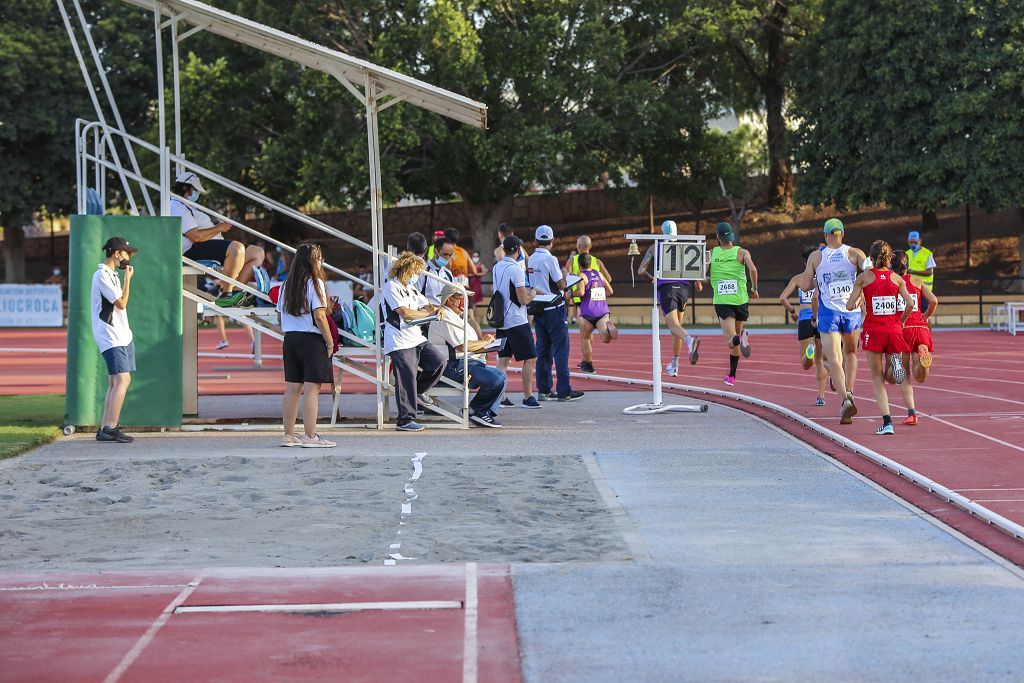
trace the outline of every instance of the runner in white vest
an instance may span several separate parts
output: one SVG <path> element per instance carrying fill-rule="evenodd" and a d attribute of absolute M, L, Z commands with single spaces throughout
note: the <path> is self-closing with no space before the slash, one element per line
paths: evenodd
<path fill-rule="evenodd" d="M 810 253 L 804 273 L 800 276 L 798 287 L 806 291 L 818 286 L 819 298 L 817 326 L 821 339 L 825 360 L 837 393 L 844 398 L 840 424 L 850 424 L 857 411 L 853 395 L 857 369 L 857 332 L 861 326 L 861 313 L 847 311 L 846 304 L 853 289 L 859 268 L 863 267 L 866 257 L 862 250 L 842 244 L 845 228 L 839 219 L 832 218 L 824 223 L 826 249 Z"/>

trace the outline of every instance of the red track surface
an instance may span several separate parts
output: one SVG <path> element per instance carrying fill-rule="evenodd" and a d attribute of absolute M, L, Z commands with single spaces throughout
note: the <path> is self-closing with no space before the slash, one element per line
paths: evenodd
<path fill-rule="evenodd" d="M 517 683 L 520 679 L 512 592 L 508 566 L 482 565 L 477 568 L 477 612 L 467 594 L 467 569 L 460 564 L 430 567 L 286 570 L 211 570 L 203 575 L 178 571 L 0 577 L 0 681 L 137 681 L 150 683 L 166 681 L 371 681 L 390 680 L 463 681 L 465 659 L 476 665 L 476 680 Z M 252 612 L 176 613 L 171 606 L 258 605 L 405 601 L 459 601 L 462 607 L 337 613 Z"/>

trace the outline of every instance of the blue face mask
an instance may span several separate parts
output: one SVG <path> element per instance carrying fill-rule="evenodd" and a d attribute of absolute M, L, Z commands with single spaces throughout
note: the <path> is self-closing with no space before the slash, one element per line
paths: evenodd
<path fill-rule="evenodd" d="M 193 202 L 197 202 L 200 196 L 199 190 L 198 192 L 197 190 L 192 192 L 189 196 L 189 200 Z"/>
<path fill-rule="evenodd" d="M 441 256 L 437 256 L 434 261 L 441 267 L 446 267 L 449 263 L 448 259 Z"/>
<path fill-rule="evenodd" d="M 921 245 L 919 244 L 913 244 L 915 245 L 910 245 L 910 247 L 911 251 L 915 252 L 915 253 L 921 249 Z"/>

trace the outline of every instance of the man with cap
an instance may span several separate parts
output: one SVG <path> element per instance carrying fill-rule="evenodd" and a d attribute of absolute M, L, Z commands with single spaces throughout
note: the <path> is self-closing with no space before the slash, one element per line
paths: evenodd
<path fill-rule="evenodd" d="M 447 350 L 448 360 L 443 372 L 444 377 L 461 384 L 464 378 L 464 362 L 459 354 L 471 353 L 467 362 L 470 379 L 469 388 L 478 390 L 469 405 L 471 411 L 469 417 L 472 422 L 484 427 L 497 428 L 502 426 L 496 416 L 506 383 L 506 376 L 494 368 L 488 367 L 482 355 L 486 346 L 494 341 L 494 335 L 488 334 L 481 339 L 470 325 L 463 326 L 463 313 L 467 305 L 467 297 L 472 294 L 455 283 L 446 283 L 438 294 L 441 305 L 437 312 L 439 320 L 430 326 L 428 337 L 429 342 Z"/>
<path fill-rule="evenodd" d="M 136 370 L 135 349 L 126 311 L 130 294 L 130 286 L 135 271 L 129 260 L 138 250 L 122 237 L 111 237 L 104 245 L 105 260 L 100 264 L 92 279 L 90 295 L 92 326 L 94 338 L 107 366 L 109 379 L 101 424 L 96 434 L 96 441 L 129 443 L 134 439 L 125 434 L 118 425 L 120 414 L 131 379 L 131 373 Z M 125 272 L 123 286 L 117 274 L 117 268 Z"/>
<path fill-rule="evenodd" d="M 170 215 L 181 217 L 182 251 L 184 256 L 195 261 L 214 261 L 221 264 L 221 272 L 226 276 L 243 283 L 248 283 L 252 278 L 253 268 L 262 264 L 265 258 L 264 249 L 255 245 L 245 246 L 241 242 L 224 240 L 223 234 L 231 229 L 231 224 L 224 222 L 215 224 L 206 213 L 186 202 L 183 198 L 194 204 L 205 191 L 197 174 L 193 172 L 185 172 L 178 175 L 171 189 L 175 195 L 170 202 Z M 244 291 L 235 292 L 233 284 L 224 282 L 221 286 L 221 295 L 215 303 L 221 307 L 238 306 L 245 295 Z"/>
<path fill-rule="evenodd" d="M 493 292 L 501 294 L 503 301 L 503 323 L 497 330 L 497 338 L 506 340 L 498 355 L 498 370 L 505 375 L 509 360 L 513 358 L 523 363 L 522 371 L 523 395 L 522 407 L 528 409 L 542 408 L 533 394 L 534 370 L 534 361 L 537 355 L 526 307 L 533 301 L 537 291 L 527 285 L 525 272 L 518 262 L 524 244 L 519 237 L 510 234 L 502 243 L 504 258 L 495 264 L 492 270 Z M 501 405 L 508 407 L 514 405 L 505 398 Z"/>
<path fill-rule="evenodd" d="M 868 267 L 867 258 L 863 251 L 843 243 L 845 228 L 840 219 L 830 218 L 824 224 L 825 249 L 814 251 L 808 256 L 805 271 L 799 276 L 798 287 L 806 292 L 817 286 L 819 301 L 816 326 L 820 335 L 824 359 L 837 393 L 843 398 L 840 424 L 850 424 L 857 411 L 853 394 L 857 368 L 857 333 L 862 323 L 860 311 L 849 311 L 846 307 L 859 271 Z"/>
<path fill-rule="evenodd" d="M 934 272 L 936 265 L 933 252 L 923 246 L 919 231 L 909 231 L 908 240 L 909 249 L 907 253 L 908 259 L 908 274 L 912 276 L 912 280 L 916 286 L 927 285 L 930 290 L 934 290 Z"/>
<path fill-rule="evenodd" d="M 665 321 L 673 337 L 673 358 L 665 369 L 666 374 L 673 377 L 678 376 L 678 361 L 684 340 L 687 346 L 690 364 L 695 365 L 698 361 L 700 340 L 690 335 L 682 325 L 688 300 L 691 296 L 691 281 L 671 278 L 660 278 L 655 284 L 658 302 Z M 654 242 L 647 250 L 637 271 L 638 275 L 654 282 L 654 276 L 647 270 L 659 253 L 657 249 L 658 243 Z M 661 230 L 664 235 L 676 235 L 678 227 L 675 221 L 667 220 L 662 223 Z M 692 284 L 696 291 L 702 291 L 703 284 L 699 281 Z"/>
<path fill-rule="evenodd" d="M 712 250 L 709 272 L 713 294 L 713 304 L 730 352 L 730 371 L 723 381 L 729 386 L 734 386 L 740 356 L 749 357 L 751 352 L 747 330 L 742 329 L 749 318 L 748 297 L 758 298 L 758 274 L 749 252 L 734 244 L 733 227 L 727 222 L 721 222 L 715 227 L 719 245 Z M 751 284 L 749 295 L 747 289 L 747 273 L 749 269 Z"/>
<path fill-rule="evenodd" d="M 539 400 L 575 401 L 583 397 L 583 392 L 573 390 L 570 384 L 568 320 L 564 295 L 565 277 L 557 258 L 550 253 L 550 247 L 553 241 L 553 229 L 547 225 L 540 225 L 535 232 L 537 247 L 528 259 L 528 270 L 531 282 L 539 295 L 556 295 L 554 301 L 538 302 L 533 309 L 537 344 L 536 381 Z M 557 383 L 553 394 L 551 372 L 552 361 L 554 361 Z"/>

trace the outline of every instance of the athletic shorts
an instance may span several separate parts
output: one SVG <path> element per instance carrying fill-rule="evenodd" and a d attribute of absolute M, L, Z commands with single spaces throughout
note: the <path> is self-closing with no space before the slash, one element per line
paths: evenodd
<path fill-rule="evenodd" d="M 738 322 L 744 322 L 748 320 L 749 316 L 748 303 L 740 305 L 715 304 L 714 308 L 717 315 L 720 319 L 734 318 Z"/>
<path fill-rule="evenodd" d="M 498 352 L 499 359 L 511 357 L 518 361 L 530 360 L 537 357 L 534 337 L 529 324 L 525 323 L 508 329 L 500 329 L 496 331 L 496 337 L 507 339 L 504 347 Z"/>
<path fill-rule="evenodd" d="M 333 382 L 333 371 L 331 361 L 327 354 L 326 345 L 323 337 L 320 333 L 306 332 L 286 332 L 282 347 L 285 381 L 289 383 L 303 383 L 328 384 Z"/>
<path fill-rule="evenodd" d="M 921 326 L 915 326 L 913 327 L 907 327 L 903 328 L 903 334 L 904 338 L 912 352 L 916 352 L 917 348 L 922 344 L 926 346 L 929 352 L 934 352 L 932 336 L 930 328 Z"/>
<path fill-rule="evenodd" d="M 892 354 L 909 352 L 910 348 L 904 338 L 902 329 L 878 328 L 880 329 L 862 330 L 861 343 L 863 349 L 871 352 Z"/>
<path fill-rule="evenodd" d="M 184 254 L 184 256 L 195 261 L 204 260 L 219 261 L 222 265 L 226 258 L 227 252 L 232 241 L 225 239 L 213 239 L 202 242 L 194 243 Z"/>
<path fill-rule="evenodd" d="M 798 340 L 801 341 L 808 339 L 815 338 L 820 339 L 820 334 L 812 319 L 799 320 L 797 329 L 798 335 Z"/>
<path fill-rule="evenodd" d="M 596 327 L 599 321 L 607 316 L 607 314 L 600 316 L 580 316 L 585 320 L 586 320 Z"/>
<path fill-rule="evenodd" d="M 682 283 L 667 283 L 659 285 L 657 290 L 659 304 L 663 314 L 667 314 L 674 309 L 682 314 L 685 310 L 690 293 L 689 285 Z"/>
<path fill-rule="evenodd" d="M 118 346 L 108 349 L 101 353 L 106 363 L 109 375 L 132 372 L 136 371 L 135 349 L 133 341 L 126 346 Z"/>
<path fill-rule="evenodd" d="M 835 311 L 821 304 L 818 309 L 818 314 L 817 327 L 819 334 L 834 333 L 841 333 L 845 334 L 854 332 L 862 326 L 862 315 L 860 311 L 844 312 Z"/>

